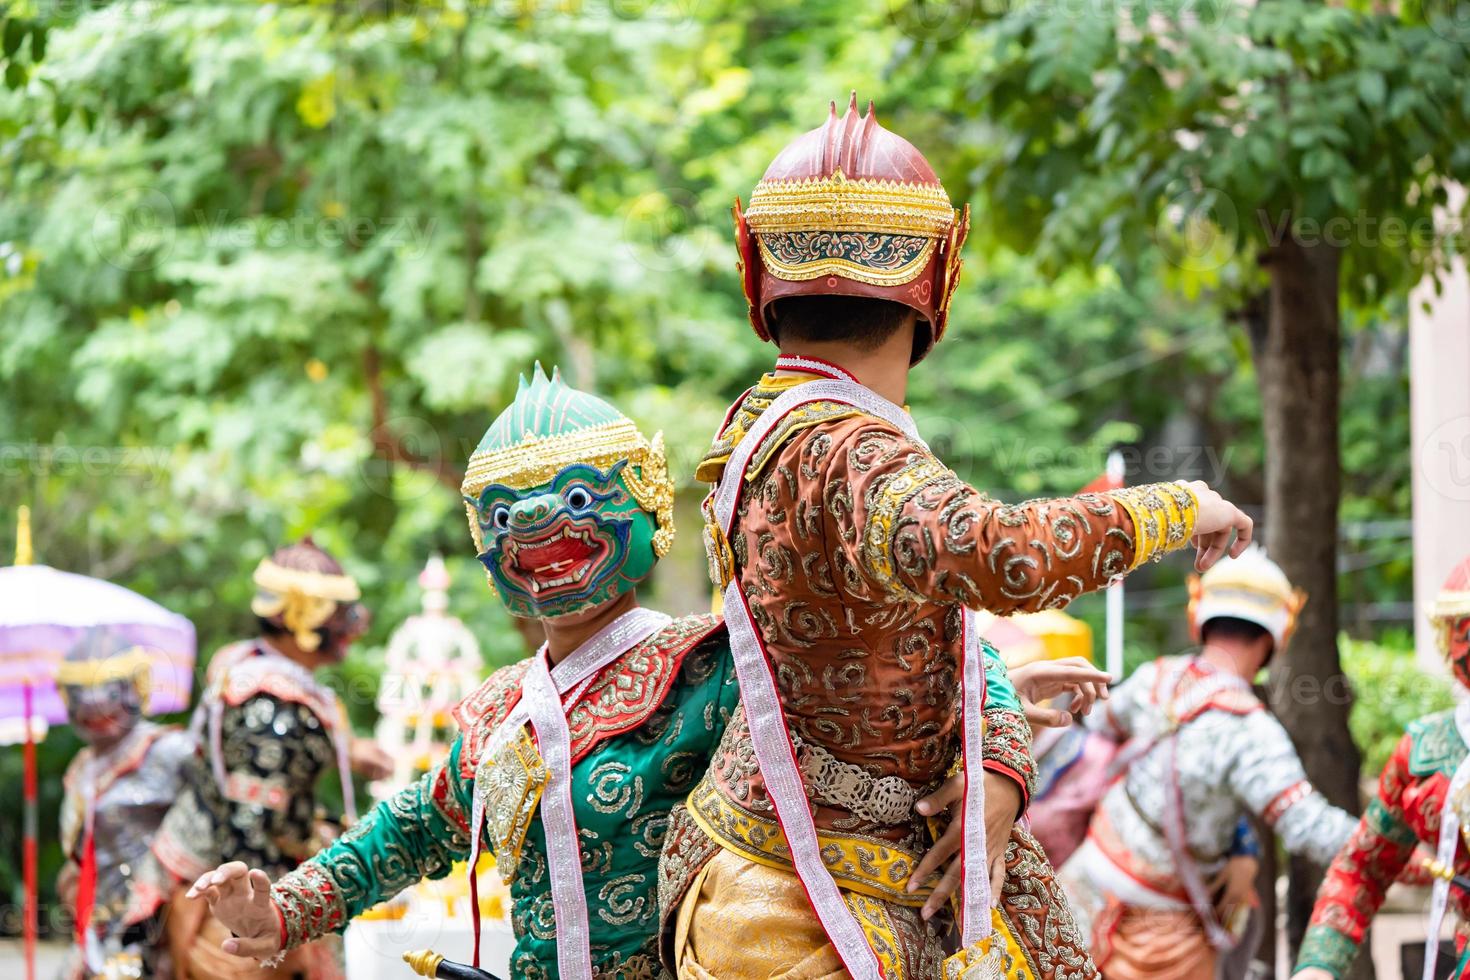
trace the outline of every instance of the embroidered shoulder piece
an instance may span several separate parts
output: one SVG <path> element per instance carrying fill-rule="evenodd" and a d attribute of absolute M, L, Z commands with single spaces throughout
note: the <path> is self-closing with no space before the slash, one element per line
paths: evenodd
<path fill-rule="evenodd" d="M 712 614 L 680 617 L 598 673 L 568 716 L 573 764 L 584 757 L 603 741 L 638 727 L 661 705 L 678 675 L 685 656 L 702 642 L 724 628 L 722 621 Z"/>
<path fill-rule="evenodd" d="M 1173 694 L 1172 705 L 1186 707 L 1186 714 L 1176 720 L 1180 723 L 1189 722 L 1210 711 L 1220 711 L 1237 715 L 1243 715 L 1264 709 L 1264 705 L 1249 687 L 1233 684 L 1212 692 L 1200 690 L 1203 685 L 1219 683 L 1213 671 L 1193 663 L 1185 668 L 1185 675 L 1180 681 Z M 1203 701 L 1196 700 L 1203 694 Z M 1165 673 L 1161 668 L 1160 677 Z"/>
<path fill-rule="evenodd" d="M 460 757 L 460 772 L 471 777 L 491 735 L 520 699 L 522 682 L 531 662 L 529 657 L 494 671 L 480 686 L 453 708 L 451 713 L 462 733 L 463 745 Z"/>
<path fill-rule="evenodd" d="M 568 715 L 573 765 L 604 741 L 639 726 L 661 705 L 678 674 L 685 655 L 724 626 L 721 620 L 711 614 L 675 618 L 670 624 L 597 673 Z M 492 735 L 520 699 L 522 683 L 530 658 L 499 670 L 452 711 L 463 733 L 464 745 L 460 760 L 460 772 L 471 778 Z"/>
<path fill-rule="evenodd" d="M 725 463 L 749 430 L 773 401 L 790 388 L 813 379 L 792 377 L 772 378 L 768 376 L 746 394 L 732 413 L 729 421 L 696 469 L 696 478 L 702 482 L 715 483 L 721 478 Z M 831 402 L 814 402 L 794 409 L 780 422 L 751 461 L 746 474 L 747 480 L 755 479 L 774 453 L 796 433 L 823 423 L 862 414 L 853 406 Z"/>
<path fill-rule="evenodd" d="M 285 702 L 302 705 L 314 714 L 329 733 L 336 732 L 345 720 L 334 694 L 315 679 L 309 671 L 282 655 L 266 651 L 233 659 L 217 677 L 212 694 L 229 707 L 236 707 L 260 695 L 267 695 Z"/>
<path fill-rule="evenodd" d="M 1421 777 L 1439 773 L 1451 777 L 1467 753 L 1467 748 L 1457 729 L 1452 709 L 1420 718 L 1409 725 L 1407 731 L 1411 738 L 1412 748 L 1409 761 L 1409 768 L 1412 775 Z"/>

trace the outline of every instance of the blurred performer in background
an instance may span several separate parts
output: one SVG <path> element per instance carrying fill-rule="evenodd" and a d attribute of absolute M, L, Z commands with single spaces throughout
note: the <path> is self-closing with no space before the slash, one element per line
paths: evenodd
<path fill-rule="evenodd" d="M 1138 669 L 1087 722 L 1126 743 L 1114 763 L 1124 774 L 1110 787 L 1093 819 L 1087 839 L 1063 870 L 1063 878 L 1092 931 L 1094 958 L 1107 980 L 1193 980 L 1215 976 L 1223 954 L 1237 946 L 1249 923 L 1254 866 L 1228 860 L 1245 849 L 1238 836 L 1243 814 L 1254 814 L 1271 827 L 1287 850 L 1326 863 L 1350 832 L 1354 818 L 1329 804 L 1310 784 L 1286 731 L 1254 694 L 1250 682 L 1278 650 L 1284 650 L 1305 597 L 1257 547 L 1223 561 L 1191 583 L 1190 625 L 1202 649 L 1194 656 L 1162 658 Z"/>
<path fill-rule="evenodd" d="M 64 904 L 75 907 L 77 941 L 64 975 L 71 978 L 154 977 L 167 971 L 159 912 L 167 898 L 139 875 L 161 821 L 178 794 L 182 764 L 194 753 L 195 743 L 187 733 L 145 720 L 151 677 L 150 659 L 143 651 L 100 629 L 89 632 L 68 654 L 58 669 L 56 681 L 72 725 L 85 744 L 65 771 L 60 838 L 66 861 L 58 877 L 58 892 Z"/>
<path fill-rule="evenodd" d="M 329 835 L 318 812 L 316 785 L 323 773 L 335 768 L 341 780 L 348 822 L 355 820 L 350 761 L 352 739 L 345 715 L 333 693 L 313 676 L 317 669 L 340 663 L 367 626 L 367 611 L 359 602 L 359 586 L 328 553 L 306 538 L 263 559 L 252 575 L 257 592 L 251 606 L 259 622 L 260 636 L 218 651 L 208 670 L 209 684 L 193 717 L 201 748 L 184 769 L 184 789 L 164 821 L 152 853 L 176 886 L 167 925 L 177 977 L 193 980 L 302 974 L 317 978 L 340 976 L 339 949 L 325 945 L 304 949 L 275 972 L 220 950 L 229 930 L 209 915 L 205 903 L 186 894 L 187 885 L 225 861 L 240 861 L 282 876 L 318 850 Z"/>
<path fill-rule="evenodd" d="M 1033 750 L 1037 767 L 1036 786 L 1028 812 L 1031 831 L 1055 868 L 1063 865 L 1084 839 L 1093 813 L 1105 793 L 1110 780 L 1110 764 L 1119 749 L 1115 741 L 1076 723 L 1062 726 L 1041 728 L 1034 731 Z M 1057 710 L 1071 710 L 1069 700 L 1052 705 Z"/>
<path fill-rule="evenodd" d="M 706 504 L 706 540 L 738 667 L 743 701 L 711 768 L 671 826 L 661 870 L 671 916 L 667 965 L 685 978 L 728 980 L 774 976 L 936 977 L 942 975 L 1084 977 L 1094 972 L 1045 857 L 1030 835 L 1014 829 L 1033 785 L 1030 731 L 998 655 L 979 641 L 967 606 L 1005 613 L 1055 607 L 1201 535 L 1204 562 L 1223 553 L 1236 526 L 1248 541 L 1249 519 L 1202 485 L 1159 485 L 1007 507 L 966 485 L 928 450 L 902 408 L 909 369 L 941 339 L 969 218 L 955 211 L 933 170 L 914 147 L 859 111 L 854 97 L 840 118 L 834 105 L 825 124 L 780 152 L 736 219 L 744 285 L 756 334 L 781 348 L 775 366 L 733 406 L 698 474 L 716 486 Z M 945 966 L 944 920 L 933 919 L 962 881 L 962 951 Z M 994 878 L 1004 878 L 1001 911 L 993 915 L 988 902 Z"/>
<path fill-rule="evenodd" d="M 1470 876 L 1470 857 L 1463 838 L 1470 827 L 1470 628 L 1470 561 L 1468 557 L 1452 571 L 1429 614 L 1460 695 L 1458 708 L 1423 717 L 1409 726 L 1379 778 L 1378 790 L 1350 838 L 1334 858 L 1318 896 L 1298 957 L 1296 977 L 1316 980 L 1345 976 L 1390 885 L 1400 876 L 1419 842 L 1435 852 L 1439 870 L 1432 895 L 1428 936 L 1438 937 L 1445 910 L 1454 908 L 1456 959 L 1451 977 L 1470 978 L 1470 893 L 1464 876 Z M 1439 967 L 1437 944 L 1432 937 L 1426 948 L 1425 978 L 1446 975 Z M 1453 884 L 1444 874 L 1462 876 Z"/>
<path fill-rule="evenodd" d="M 738 700 L 724 629 L 712 615 L 672 618 L 639 606 L 636 591 L 673 542 L 673 488 L 660 435 L 650 441 L 609 403 L 545 376 L 540 367 L 492 425 L 471 458 L 463 488 L 473 540 L 492 586 L 514 615 L 539 618 L 548 642 L 536 655 L 497 671 L 454 711 L 462 733 L 443 760 L 413 786 L 377 806 L 358 826 L 299 869 L 270 884 L 269 866 L 235 862 L 200 878 L 195 887 L 236 935 L 226 947 L 241 956 L 269 957 L 345 927 L 353 916 L 426 877 L 441 878 L 461 859 L 472 869 L 481 844 L 490 848 L 511 892 L 516 945 L 510 965 L 515 978 L 651 980 L 658 976 L 656 863 L 672 805 L 685 797 L 709 760 Z"/>

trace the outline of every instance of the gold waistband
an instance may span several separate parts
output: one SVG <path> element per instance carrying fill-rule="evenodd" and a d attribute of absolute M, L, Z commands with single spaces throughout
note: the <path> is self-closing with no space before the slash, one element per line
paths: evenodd
<path fill-rule="evenodd" d="M 869 836 L 819 828 L 818 835 L 823 862 L 838 884 L 844 889 L 912 907 L 922 906 L 933 889 L 927 885 L 910 894 L 905 888 L 919 857 L 903 847 Z M 706 777 L 694 788 L 687 800 L 688 812 L 702 830 L 723 847 L 760 864 L 790 870 L 793 866 L 784 833 L 776 820 L 757 815 L 730 800 Z"/>

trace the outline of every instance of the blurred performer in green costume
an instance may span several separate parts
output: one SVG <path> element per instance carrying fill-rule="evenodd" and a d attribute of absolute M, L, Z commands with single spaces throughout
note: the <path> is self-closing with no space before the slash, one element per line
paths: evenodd
<path fill-rule="evenodd" d="M 656 867 L 670 808 L 690 791 L 709 759 L 736 704 L 738 692 L 723 627 L 709 614 L 675 619 L 638 606 L 636 590 L 673 542 L 673 491 L 660 436 L 650 441 L 612 405 L 543 374 L 540 367 L 490 428 L 471 459 L 463 488 L 473 539 L 492 586 L 512 613 L 542 620 L 548 641 L 537 654 L 496 672 L 454 711 L 462 731 L 447 757 L 416 783 L 380 805 L 338 841 L 272 886 L 266 873 L 237 862 L 203 875 L 195 885 L 237 937 L 224 944 L 235 955 L 269 958 L 345 927 L 352 917 L 425 877 L 437 878 L 488 846 L 511 891 L 516 942 L 512 975 L 527 978 L 658 977 Z"/>

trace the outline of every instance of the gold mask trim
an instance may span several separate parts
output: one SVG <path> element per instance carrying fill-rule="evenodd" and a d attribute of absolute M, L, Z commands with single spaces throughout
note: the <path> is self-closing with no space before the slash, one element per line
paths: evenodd
<path fill-rule="evenodd" d="M 57 668 L 55 679 L 58 692 L 64 703 L 66 699 L 65 686 L 93 687 L 120 680 L 131 680 L 139 693 L 143 707 L 146 711 L 152 684 L 152 662 L 146 650 L 140 646 L 135 646 L 122 653 L 102 659 L 75 661 L 62 661 Z"/>
<path fill-rule="evenodd" d="M 938 239 L 947 236 L 958 218 L 942 185 L 867 178 L 849 180 L 839 168 L 830 176 L 788 180 L 763 180 L 755 186 L 745 216 L 751 230 L 757 233 L 820 230 L 870 232 L 925 236 Z"/>
<path fill-rule="evenodd" d="M 316 631 L 333 615 L 339 603 L 353 602 L 360 598 L 360 588 L 350 576 L 286 568 L 266 558 L 257 567 L 251 579 L 259 590 L 251 603 L 251 612 L 264 618 L 280 617 L 300 647 L 307 651 L 314 651 L 321 643 Z"/>

